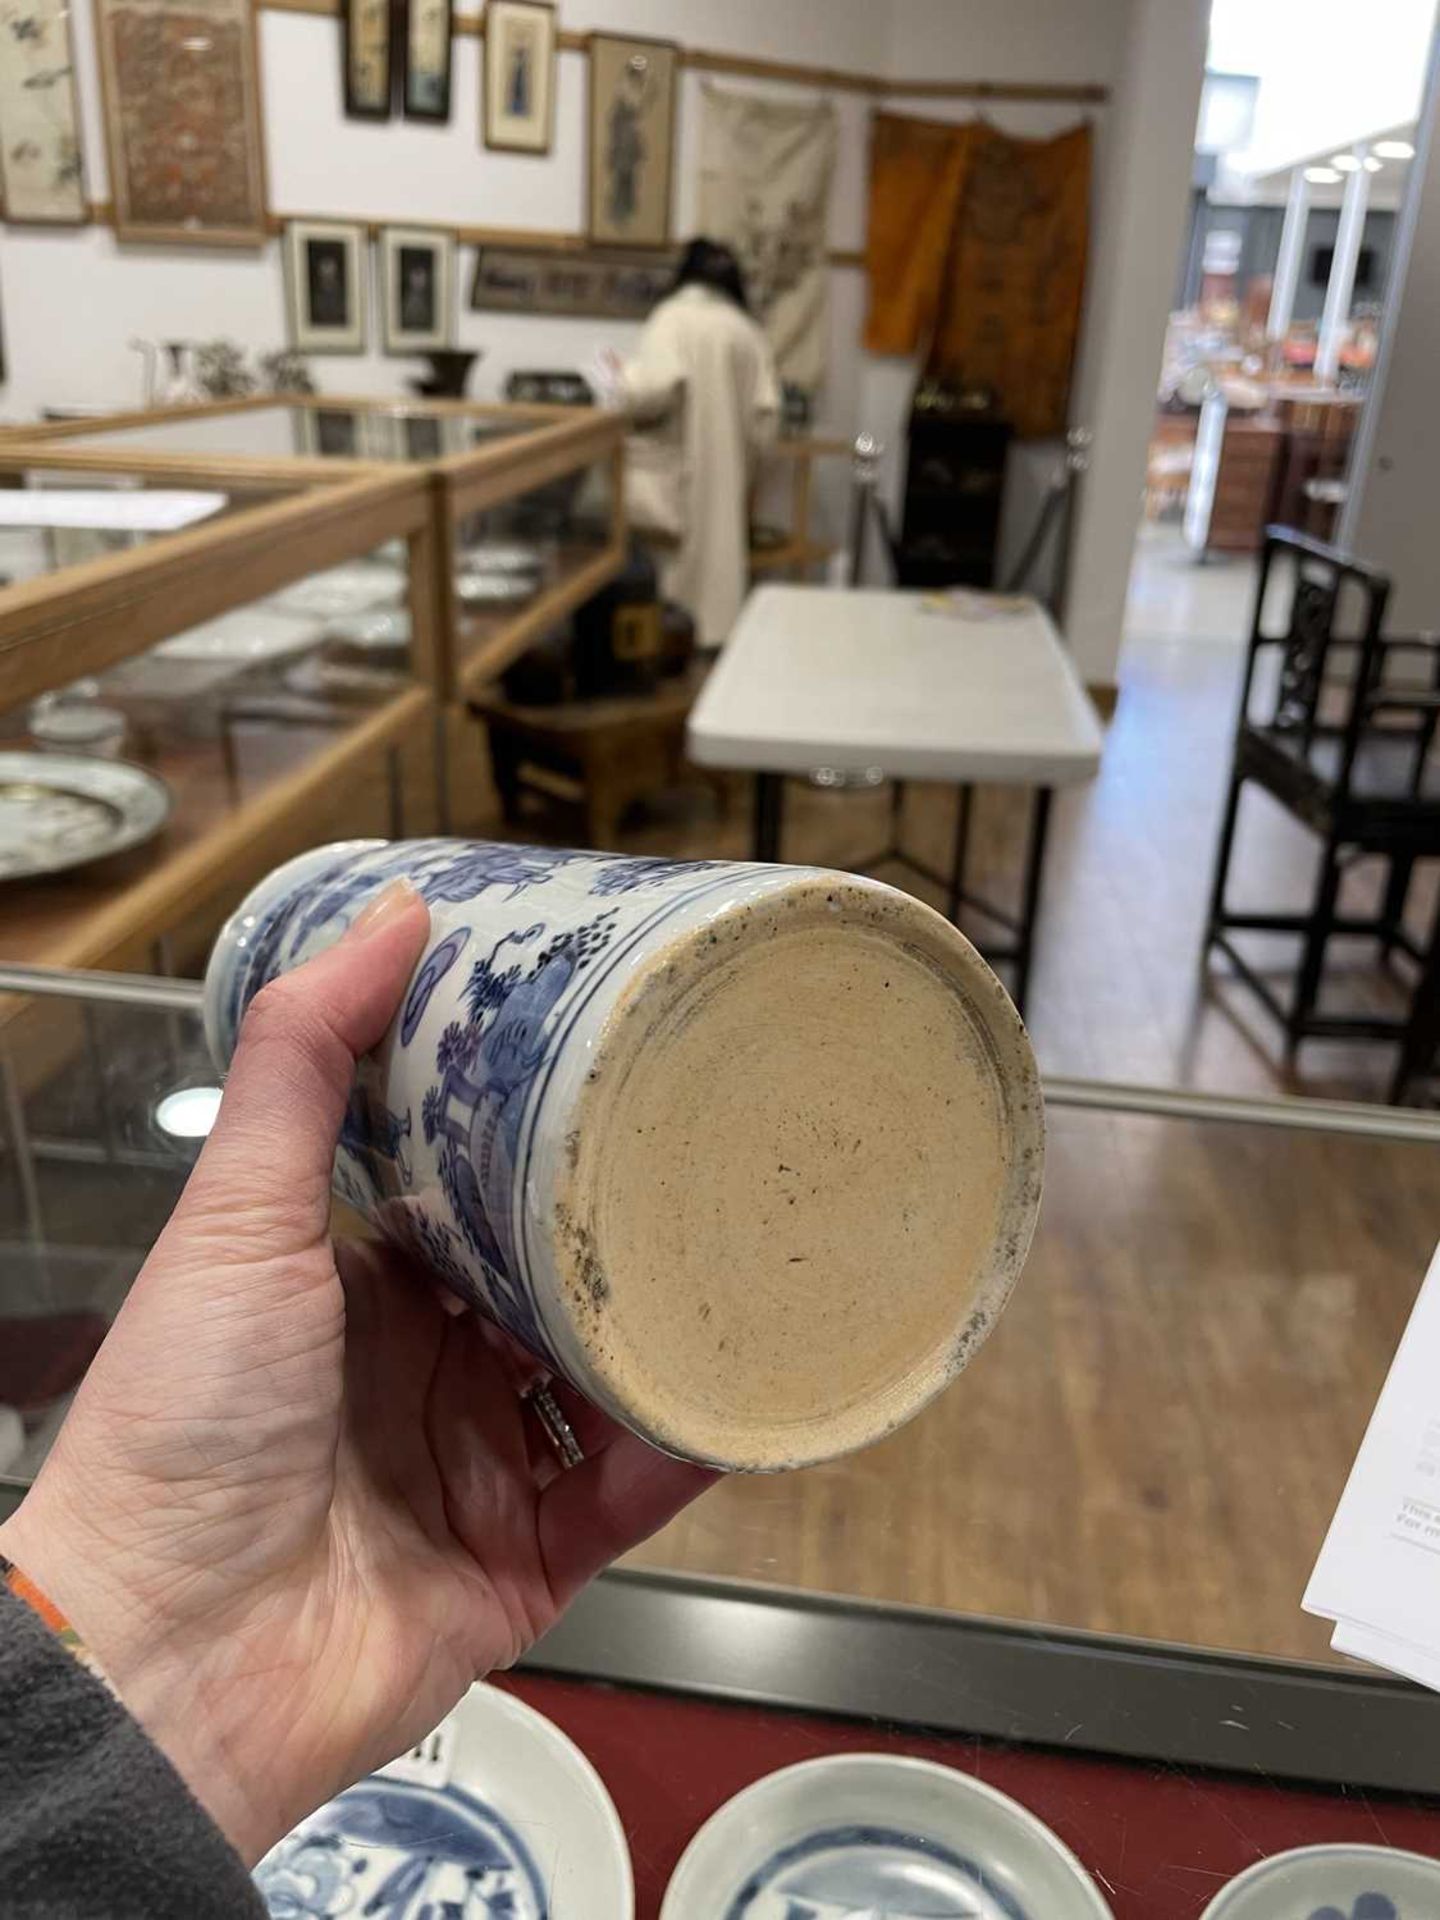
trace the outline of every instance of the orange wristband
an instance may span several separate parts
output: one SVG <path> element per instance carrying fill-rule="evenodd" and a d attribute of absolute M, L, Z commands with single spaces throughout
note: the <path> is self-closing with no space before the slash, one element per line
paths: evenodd
<path fill-rule="evenodd" d="M 29 1607 L 42 1621 L 71 1655 L 90 1672 L 108 1685 L 105 1674 L 65 1615 L 34 1581 L 4 1555 L 0 1553 L 0 1585 Z"/>

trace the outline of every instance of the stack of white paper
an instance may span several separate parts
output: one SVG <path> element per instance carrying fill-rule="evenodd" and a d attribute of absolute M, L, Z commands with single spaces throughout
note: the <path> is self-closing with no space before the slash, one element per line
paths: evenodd
<path fill-rule="evenodd" d="M 1331 1644 L 1337 1651 L 1370 1661 L 1440 1692 L 1440 1252 L 1437 1248 L 1304 1596 L 1305 1610 L 1336 1622 Z"/>

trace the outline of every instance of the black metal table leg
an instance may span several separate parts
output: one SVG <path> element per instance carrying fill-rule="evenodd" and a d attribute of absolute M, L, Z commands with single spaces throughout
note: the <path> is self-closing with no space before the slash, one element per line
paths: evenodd
<path fill-rule="evenodd" d="M 1032 958 L 1035 927 L 1038 910 L 1052 793 L 1051 788 L 1036 788 L 1033 801 L 1021 913 L 1015 959 L 1014 999 L 1017 1009 L 1024 1015 Z"/>
<path fill-rule="evenodd" d="M 757 861 L 774 862 L 779 861 L 783 810 L 783 775 L 767 772 L 756 774 L 753 825 L 752 857 Z"/>
<path fill-rule="evenodd" d="M 958 789 L 958 809 L 950 880 L 947 898 L 946 914 L 952 923 L 956 923 L 963 894 L 973 788 L 967 783 Z"/>

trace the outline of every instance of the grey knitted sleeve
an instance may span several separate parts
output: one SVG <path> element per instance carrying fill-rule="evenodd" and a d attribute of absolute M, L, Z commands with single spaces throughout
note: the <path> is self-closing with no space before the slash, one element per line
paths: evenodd
<path fill-rule="evenodd" d="M 26 1605 L 0 1588 L 0 1911 L 7 1920 L 263 1920 L 265 1909 L 242 1862 L 161 1752 L 101 1683 L 81 1667 Z"/>

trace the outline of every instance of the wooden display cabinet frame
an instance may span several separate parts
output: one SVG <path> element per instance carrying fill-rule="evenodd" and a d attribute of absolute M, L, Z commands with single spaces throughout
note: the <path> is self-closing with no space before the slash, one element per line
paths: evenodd
<path fill-rule="evenodd" d="M 0 436 L 0 452 L 22 464 L 82 472 L 123 472 L 158 483 L 222 486 L 335 486 L 342 481 L 410 474 L 429 488 L 436 557 L 433 582 L 434 670 L 427 678 L 441 704 L 478 693 L 541 636 L 620 572 L 626 550 L 623 469 L 626 421 L 618 412 L 542 405 L 491 405 L 472 401 L 325 395 L 273 395 L 146 409 L 22 427 Z M 521 496 L 535 488 L 603 461 L 611 473 L 610 524 L 606 543 L 511 616 L 466 617 L 451 589 L 458 526 L 471 514 Z M 439 459 L 392 462 L 299 454 L 278 456 L 154 450 L 129 444 L 108 453 L 100 443 L 109 433 L 278 408 L 404 416 L 453 416 L 526 424 L 530 430 Z"/>
<path fill-rule="evenodd" d="M 142 873 L 134 869 L 141 850 L 124 858 L 123 877 L 98 879 L 47 934 L 13 945 L 2 926 L 54 916 L 56 892 L 74 883 L 70 875 L 8 884 L 0 894 L 0 958 L 56 966 L 101 967 L 160 941 L 203 901 L 237 898 L 280 861 L 312 843 L 305 825 L 322 799 L 383 774 L 391 754 L 434 736 L 439 657 L 435 627 L 435 536 L 429 491 L 422 475 L 393 470 L 367 473 L 318 488 L 290 478 L 278 484 L 289 495 L 120 553 L 107 555 L 0 590 L 0 710 L 7 711 L 79 677 L 103 671 L 194 625 L 245 606 L 319 570 L 367 554 L 388 540 L 404 538 L 410 558 L 409 604 L 414 682 L 356 720 L 333 743 L 223 814 L 210 829 L 158 854 Z M 26 447 L 0 442 L 0 476 L 52 466 L 49 443 Z M 132 472 L 129 463 L 111 456 L 106 470 Z M 240 480 L 236 492 L 277 486 Z"/>

